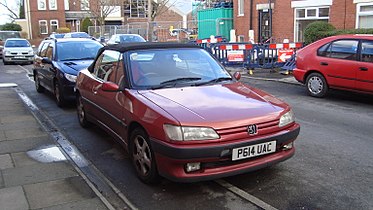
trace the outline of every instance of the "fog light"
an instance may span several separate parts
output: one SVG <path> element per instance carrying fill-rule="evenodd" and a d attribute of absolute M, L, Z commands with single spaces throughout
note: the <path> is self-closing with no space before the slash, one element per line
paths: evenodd
<path fill-rule="evenodd" d="M 293 148 L 293 142 L 290 143 L 285 145 L 281 148 L 285 151 L 288 150 L 289 150 Z"/>
<path fill-rule="evenodd" d="M 198 163 L 187 163 L 186 166 L 186 172 L 191 172 L 199 170 L 201 168 L 200 166 L 200 162 L 196 162 Z"/>

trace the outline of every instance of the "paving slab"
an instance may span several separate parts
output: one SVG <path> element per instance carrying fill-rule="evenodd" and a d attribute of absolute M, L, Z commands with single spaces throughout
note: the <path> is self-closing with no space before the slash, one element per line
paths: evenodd
<path fill-rule="evenodd" d="M 34 121 L 20 121 L 22 122 L 10 123 L 4 123 L 0 124 L 0 129 L 1 131 L 10 130 L 19 130 L 33 128 L 41 128 L 40 124 L 38 122 Z"/>
<path fill-rule="evenodd" d="M 44 164 L 46 163 L 37 164 L 23 167 L 7 169 L 2 170 L 5 187 L 15 186 L 20 185 L 32 184 L 41 182 L 45 182 L 55 180 L 62 179 L 70 177 L 79 176 L 75 170 L 66 160 L 62 162 L 50 163 Z"/>
<path fill-rule="evenodd" d="M 48 135 L 43 135 L 45 136 L 41 136 L 32 138 L 27 138 L 18 140 L 6 141 L 0 141 L 0 154 L 14 153 L 21 152 L 29 151 L 30 150 L 44 146 L 54 144 L 53 139 L 52 141 Z"/>
<path fill-rule="evenodd" d="M 2 130 L 0 130 L 0 141 L 5 141 L 6 139 L 5 132 Z"/>
<path fill-rule="evenodd" d="M 8 116 L 4 116 L 0 118 L 0 122 L 5 124 L 8 123 L 20 122 L 27 121 L 31 121 L 36 122 L 35 118 L 30 114 L 25 114 L 23 115 L 16 116 L 12 115 Z"/>
<path fill-rule="evenodd" d="M 3 188 L 4 188 L 4 182 L 1 170 L 0 171 L 0 189 Z"/>
<path fill-rule="evenodd" d="M 25 193 L 29 203 L 31 209 L 35 209 L 42 208 L 79 201 L 93 198 L 96 196 L 93 192 L 81 177 L 73 177 L 65 179 L 33 184 L 24 186 Z"/>
<path fill-rule="evenodd" d="M 68 209 L 75 210 L 105 210 L 107 209 L 105 205 L 104 206 L 99 198 L 95 198 L 93 199 L 85 200 L 81 201 L 64 204 L 59 205 L 45 208 L 42 209 L 45 210 L 64 210 Z"/>
<path fill-rule="evenodd" d="M 22 130 L 16 129 L 8 130 L 4 131 L 5 133 L 6 140 L 14 140 L 28 138 L 44 136 L 46 135 L 45 131 L 41 130 L 43 129 L 39 127 L 35 128 L 33 128 L 21 129 Z"/>
<path fill-rule="evenodd" d="M 14 165 L 10 155 L 8 154 L 3 154 L 5 155 L 0 155 L 0 170 L 11 168 L 14 168 Z"/>
<path fill-rule="evenodd" d="M 28 203 L 26 199 L 25 194 L 22 187 L 20 186 L 17 186 L 13 187 L 0 189 L 0 209 L 5 210 L 28 210 L 29 208 Z"/>
<path fill-rule="evenodd" d="M 29 166 L 41 163 L 36 160 L 31 158 L 30 157 L 26 152 L 21 152 L 19 153 L 12 153 L 11 156 L 14 162 L 15 167 L 20 167 Z"/>

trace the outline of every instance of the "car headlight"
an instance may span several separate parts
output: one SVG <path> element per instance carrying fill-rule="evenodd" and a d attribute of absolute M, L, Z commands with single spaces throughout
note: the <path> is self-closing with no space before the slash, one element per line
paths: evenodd
<path fill-rule="evenodd" d="M 170 139 L 177 141 L 184 141 L 203 140 L 207 140 L 218 139 L 219 135 L 216 133 L 214 129 L 206 127 L 194 127 L 176 126 L 174 125 L 166 124 L 163 126 L 166 134 Z"/>
<path fill-rule="evenodd" d="M 6 50 L 4 52 L 5 55 L 10 55 L 11 54 L 10 51 Z"/>
<path fill-rule="evenodd" d="M 279 127 L 281 127 L 291 124 L 289 123 L 293 123 L 295 121 L 295 117 L 291 109 L 290 111 L 281 116 L 279 124 Z"/>
<path fill-rule="evenodd" d="M 33 50 L 29 50 L 28 53 L 28 54 L 33 55 L 34 53 L 34 51 Z"/>
<path fill-rule="evenodd" d="M 65 74 L 65 78 L 71 82 L 74 82 L 75 84 L 77 77 L 77 76 L 65 73 L 64 76 Z"/>

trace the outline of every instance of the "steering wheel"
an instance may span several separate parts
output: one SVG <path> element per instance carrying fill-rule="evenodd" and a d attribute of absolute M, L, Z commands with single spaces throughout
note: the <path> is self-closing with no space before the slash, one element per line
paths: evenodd
<path fill-rule="evenodd" d="M 148 83 L 149 77 L 150 75 L 150 77 L 155 75 L 159 75 L 158 74 L 153 72 L 149 72 L 149 73 L 142 74 L 135 82 L 137 85 L 146 84 Z"/>

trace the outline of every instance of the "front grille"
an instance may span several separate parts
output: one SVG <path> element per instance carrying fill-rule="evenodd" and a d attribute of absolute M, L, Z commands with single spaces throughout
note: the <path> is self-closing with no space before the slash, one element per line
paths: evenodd
<path fill-rule="evenodd" d="M 251 137 L 255 137 L 272 133 L 279 130 L 278 124 L 280 120 L 271 120 L 273 121 L 269 121 L 260 123 L 254 123 L 252 124 L 256 124 L 258 129 L 258 133 L 256 135 L 250 136 L 248 133 L 248 125 L 236 127 L 226 128 L 222 129 L 218 129 L 217 132 L 222 139 L 227 139 L 229 135 L 230 136 L 234 136 L 235 139 L 246 138 Z"/>

